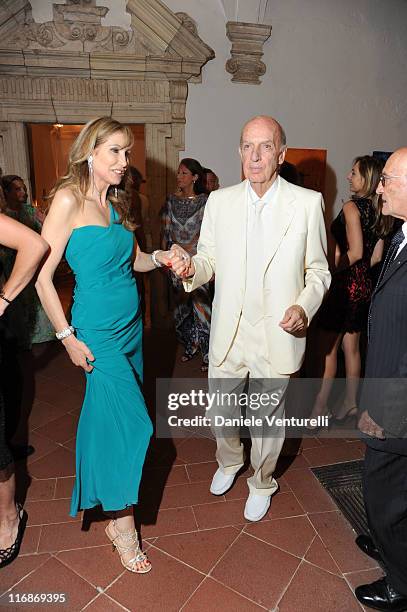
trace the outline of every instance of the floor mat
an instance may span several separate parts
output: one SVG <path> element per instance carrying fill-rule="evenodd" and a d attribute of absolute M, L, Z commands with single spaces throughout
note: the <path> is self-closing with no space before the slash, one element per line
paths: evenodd
<path fill-rule="evenodd" d="M 330 465 L 312 468 L 312 471 L 335 502 L 340 510 L 358 534 L 368 534 L 369 532 L 363 499 L 362 486 L 363 460 L 357 460 Z"/>

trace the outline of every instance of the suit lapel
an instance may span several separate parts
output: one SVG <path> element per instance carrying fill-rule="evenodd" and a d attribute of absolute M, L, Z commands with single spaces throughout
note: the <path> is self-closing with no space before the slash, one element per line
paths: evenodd
<path fill-rule="evenodd" d="M 374 291 L 374 294 L 378 292 L 382 287 L 382 286 L 388 282 L 388 281 L 399 268 L 403 265 L 407 263 L 407 245 L 405 245 L 401 251 L 398 256 L 396 256 L 394 260 L 390 266 L 381 280 L 380 284 L 377 285 Z"/>
<path fill-rule="evenodd" d="M 271 203 L 271 209 L 269 221 L 269 225 L 268 238 L 265 244 L 265 267 L 267 267 L 274 256 L 294 216 L 295 210 L 295 197 L 287 182 L 280 178 L 277 191 Z"/>
<path fill-rule="evenodd" d="M 245 275 L 246 263 L 247 222 L 248 209 L 247 211 L 247 200 L 248 180 L 244 180 L 238 187 L 230 208 L 228 206 L 227 223 L 225 227 L 228 237 L 227 243 L 233 245 L 232 251 L 234 254 L 234 264 L 235 270 L 241 270 Z"/>

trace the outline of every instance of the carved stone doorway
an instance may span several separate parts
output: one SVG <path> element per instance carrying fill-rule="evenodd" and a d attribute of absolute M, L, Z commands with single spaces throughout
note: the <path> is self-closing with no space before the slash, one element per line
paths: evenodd
<path fill-rule="evenodd" d="M 40 24 L 33 21 L 31 3 L 27 0 L 17 0 L 0 4 L 0 165 L 4 173 L 19 173 L 30 185 L 30 166 L 25 123 L 82 124 L 98 116 L 107 115 L 125 123 L 145 125 L 146 175 L 148 180 L 154 246 L 159 247 L 159 224 L 158 213 L 167 193 L 173 189 L 180 151 L 184 149 L 185 108 L 189 82 L 200 82 L 202 66 L 214 56 L 214 52 L 198 36 L 195 24 L 183 13 L 175 15 L 159 0 L 128 0 L 126 9 L 131 17 L 131 28 L 127 30 L 114 26 L 102 26 L 101 19 L 109 9 L 97 5 L 97 0 L 67 0 L 66 4 L 53 3 L 53 21 Z M 153 277 L 153 323 L 158 325 L 169 320 L 163 284 Z"/>

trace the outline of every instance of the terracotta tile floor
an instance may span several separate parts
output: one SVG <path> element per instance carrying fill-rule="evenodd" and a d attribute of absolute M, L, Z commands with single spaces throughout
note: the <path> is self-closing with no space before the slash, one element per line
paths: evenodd
<path fill-rule="evenodd" d="M 239 477 L 232 490 L 224 496 L 215 498 L 209 492 L 209 482 L 216 468 L 214 441 L 208 438 L 191 438 L 153 441 L 145 468 L 137 515 L 145 548 L 149 551 L 154 570 L 146 576 L 133 575 L 124 570 L 104 535 L 106 520 L 95 512 L 73 519 L 68 516 L 69 500 L 73 482 L 75 432 L 83 390 L 83 377 L 56 343 L 36 348 L 28 363 L 34 393 L 30 400 L 29 439 L 37 450 L 27 463 L 18 465 L 19 494 L 29 514 L 29 522 L 20 556 L 14 563 L 0 572 L 0 610 L 21 610 L 25 607 L 8 604 L 10 593 L 62 592 L 67 594 L 69 611 L 194 611 L 248 612 L 262 609 L 283 612 L 347 612 L 362 610 L 353 595 L 352 588 L 381 574 L 372 560 L 360 553 L 353 543 L 355 534 L 311 472 L 310 467 L 360 458 L 363 454 L 363 446 L 353 441 L 308 439 L 304 441 L 302 454 L 294 460 L 283 458 L 278 467 L 280 490 L 273 499 L 269 513 L 260 523 L 248 524 L 242 516 L 247 493 L 246 478 L 249 471 Z M 153 408 L 155 376 L 201 377 L 198 358 L 181 366 L 171 332 L 148 331 L 145 340 L 146 401 Z M 166 346 L 165 356 L 158 349 Z"/>

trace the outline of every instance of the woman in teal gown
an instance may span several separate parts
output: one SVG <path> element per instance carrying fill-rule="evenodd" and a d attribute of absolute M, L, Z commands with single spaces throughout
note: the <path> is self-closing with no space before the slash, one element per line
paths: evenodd
<path fill-rule="evenodd" d="M 126 198 L 128 156 L 133 140 L 131 129 L 107 117 L 88 122 L 72 146 L 66 175 L 59 180 L 50 195 L 52 203 L 43 227 L 42 235 L 51 247 L 49 255 L 38 277 L 36 287 L 43 305 L 72 361 L 86 371 L 86 390 L 78 427 L 76 445 L 76 475 L 70 512 L 73 517 L 78 511 L 101 505 L 105 512 L 114 516 L 106 528 L 106 534 L 118 551 L 123 565 L 131 572 L 144 573 L 151 569 L 150 561 L 140 549 L 134 523 L 133 505 L 137 504 L 141 473 L 152 430 L 141 389 L 143 373 L 142 358 L 142 320 L 134 271 L 148 271 L 170 262 L 171 252 L 157 251 L 151 256 L 141 252 L 134 242 L 134 221 L 131 216 L 131 207 Z M 71 327 L 67 321 L 52 281 L 53 274 L 64 252 L 76 278 Z"/>
<path fill-rule="evenodd" d="M 77 337 L 90 347 L 95 358 L 92 371 L 86 373 L 86 391 L 78 426 L 76 452 L 76 476 L 71 505 L 70 515 L 74 517 L 79 509 L 88 509 L 101 504 L 106 511 L 116 511 L 138 503 L 137 495 L 141 472 L 152 429 L 140 387 L 143 375 L 142 348 L 142 321 L 136 284 L 132 272 L 133 234 L 117 222 L 118 215 L 110 204 L 111 219 L 107 228 L 94 225 L 74 228 L 66 249 L 66 258 L 75 275 L 76 282 L 72 312 L 72 322 Z"/>

